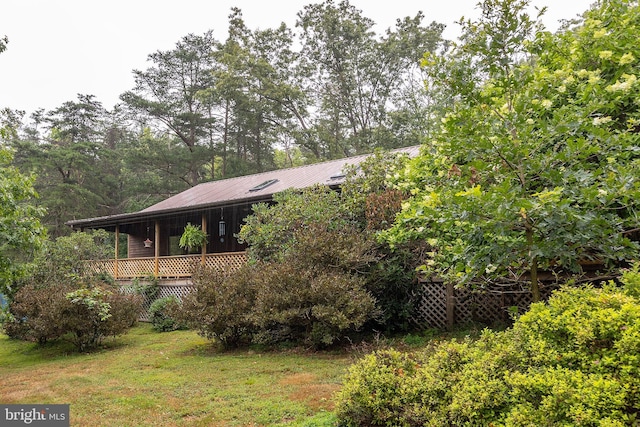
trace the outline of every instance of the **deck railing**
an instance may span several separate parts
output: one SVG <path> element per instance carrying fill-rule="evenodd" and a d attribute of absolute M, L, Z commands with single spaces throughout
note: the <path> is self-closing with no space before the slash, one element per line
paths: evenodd
<path fill-rule="evenodd" d="M 88 261 L 89 268 L 96 273 L 106 273 L 117 279 L 129 279 L 149 277 L 168 278 L 186 278 L 191 277 L 194 268 L 202 264 L 208 267 L 214 267 L 222 269 L 237 269 L 246 263 L 246 252 L 228 252 L 226 253 L 219 253 L 188 255 L 156 257 L 98 260 Z"/>

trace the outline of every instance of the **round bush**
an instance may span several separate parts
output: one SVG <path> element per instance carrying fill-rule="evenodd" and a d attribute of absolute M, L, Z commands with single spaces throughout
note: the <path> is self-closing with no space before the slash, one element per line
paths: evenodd
<path fill-rule="evenodd" d="M 338 396 L 337 416 L 342 421 L 340 425 L 347 427 L 365 426 L 401 426 L 404 409 L 407 404 L 407 394 L 402 392 L 405 386 L 407 376 L 413 376 L 420 365 L 417 359 L 410 355 L 401 353 L 393 349 L 374 353 L 366 356 L 356 364 L 350 367 L 343 387 Z"/>
<path fill-rule="evenodd" d="M 28 284 L 20 289 L 15 295 L 9 306 L 7 319 L 4 324 L 4 331 L 9 337 L 28 341 L 33 341 L 42 344 L 57 339 L 66 333 L 65 322 L 63 315 L 64 310 L 69 304 L 65 297 L 66 293 L 72 291 L 71 286 L 39 287 L 32 284 Z"/>
<path fill-rule="evenodd" d="M 76 288 L 69 285 L 53 285 L 45 287 L 31 284 L 22 287 L 16 294 L 9 307 L 11 319 L 4 324 L 5 331 L 10 337 L 43 343 L 65 336 L 69 337 L 80 352 L 94 348 L 100 344 L 105 337 L 123 334 L 137 322 L 141 307 L 141 300 L 139 296 L 122 294 L 116 288 L 104 283 L 87 283 Z"/>
<path fill-rule="evenodd" d="M 174 296 L 169 296 L 157 299 L 151 304 L 149 310 L 150 320 L 155 331 L 166 332 L 183 328 L 184 326 L 173 317 L 172 314 L 180 304 L 180 302 L 178 298 Z"/>
<path fill-rule="evenodd" d="M 253 331 L 253 324 L 249 318 L 249 314 L 255 302 L 255 286 L 252 280 L 252 265 L 246 264 L 235 272 L 206 268 L 200 268 L 195 271 L 193 277 L 193 290 L 183 298 L 181 308 L 175 312 L 173 317 L 178 321 L 197 331 L 201 335 L 209 339 L 216 339 L 223 347 L 236 347 L 250 341 L 250 337 Z"/>
<path fill-rule="evenodd" d="M 629 293 L 611 284 L 602 287 L 565 288 L 555 293 L 547 303 L 534 303 L 529 311 L 516 320 L 512 328 L 501 332 L 485 331 L 477 341 L 443 342 L 427 353 L 411 356 L 394 353 L 377 353 L 366 357 L 352 367 L 338 396 L 337 412 L 341 425 L 350 426 L 362 425 L 379 426 L 466 425 L 470 426 L 507 425 L 511 426 L 546 425 L 620 426 L 634 424 L 640 411 L 640 389 L 637 385 L 640 371 L 640 301 L 631 295 L 638 287 L 639 275 L 629 273 L 623 278 Z"/>

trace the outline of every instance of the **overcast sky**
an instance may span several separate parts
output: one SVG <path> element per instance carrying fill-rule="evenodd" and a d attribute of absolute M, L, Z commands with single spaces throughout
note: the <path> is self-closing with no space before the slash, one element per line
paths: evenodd
<path fill-rule="evenodd" d="M 246 24 L 251 30 L 272 28 L 284 21 L 293 28 L 297 14 L 306 4 L 320 2 L 309 0 L 153 0 L 0 0 L 0 37 L 6 35 L 9 39 L 8 49 L 0 55 L 0 108 L 24 109 L 29 114 L 38 108 L 53 109 L 68 101 L 77 100 L 77 93 L 94 95 L 109 110 L 117 102 L 119 95 L 133 87 L 132 69 L 148 69 L 147 56 L 158 50 L 170 50 L 184 36 L 190 33 L 201 34 L 212 29 L 215 38 L 222 41 L 226 38 L 227 20 L 232 5 L 241 8 Z M 414 15 L 421 10 L 426 14 L 425 23 L 436 21 L 448 25 L 444 35 L 449 38 L 457 38 L 458 26 L 454 23 L 462 16 L 477 17 L 476 0 L 351 0 L 351 4 L 359 8 L 378 25 L 378 33 L 394 25 L 397 18 Z M 555 30 L 560 19 L 570 19 L 587 9 L 593 0 L 532 0 L 532 5 L 549 7 L 544 22 L 548 29 Z"/>

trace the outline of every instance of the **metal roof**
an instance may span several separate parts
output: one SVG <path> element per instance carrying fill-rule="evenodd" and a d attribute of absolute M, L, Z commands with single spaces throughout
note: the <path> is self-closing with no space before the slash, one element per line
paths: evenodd
<path fill-rule="evenodd" d="M 230 205 L 255 201 L 268 200 L 276 193 L 289 189 L 302 189 L 318 184 L 336 187 L 344 182 L 343 169 L 348 165 L 357 165 L 371 155 L 367 154 L 308 165 L 271 171 L 262 173 L 202 183 L 138 212 L 70 221 L 66 223 L 73 227 L 96 227 L 166 215 L 173 213 Z M 394 150 L 392 152 L 406 153 L 411 157 L 417 156 L 420 146 L 413 146 Z M 272 181 L 261 189 L 257 187 Z"/>

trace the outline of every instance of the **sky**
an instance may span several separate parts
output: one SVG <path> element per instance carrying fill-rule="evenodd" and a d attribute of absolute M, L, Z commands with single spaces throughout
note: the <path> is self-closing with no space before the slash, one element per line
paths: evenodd
<path fill-rule="evenodd" d="M 320 0 L 116 0 L 2 0 L 0 4 L 0 37 L 7 35 L 9 39 L 7 50 L 0 54 L 0 109 L 6 107 L 26 111 L 28 115 L 39 108 L 51 110 L 61 106 L 64 102 L 77 100 L 77 93 L 94 95 L 109 110 L 119 101 L 119 95 L 134 87 L 133 69 L 144 70 L 151 66 L 146 57 L 153 52 L 171 50 L 182 37 L 189 34 L 202 34 L 211 29 L 216 40 L 224 41 L 231 7 L 240 7 L 246 24 L 251 30 L 273 28 L 284 22 L 291 27 L 295 26 L 296 15 L 306 5 Z M 434 21 L 446 24 L 445 37 L 453 40 L 459 35 L 459 26 L 454 23 L 464 16 L 468 18 L 478 17 L 477 0 L 353 0 L 349 1 L 377 24 L 376 30 L 381 35 L 386 28 L 394 27 L 396 19 L 415 15 L 421 10 L 425 15 L 424 24 Z M 548 30 L 555 31 L 560 20 L 574 18 L 587 9 L 594 0 L 531 0 L 531 4 L 538 7 L 547 6 L 548 10 L 543 20 Z"/>

